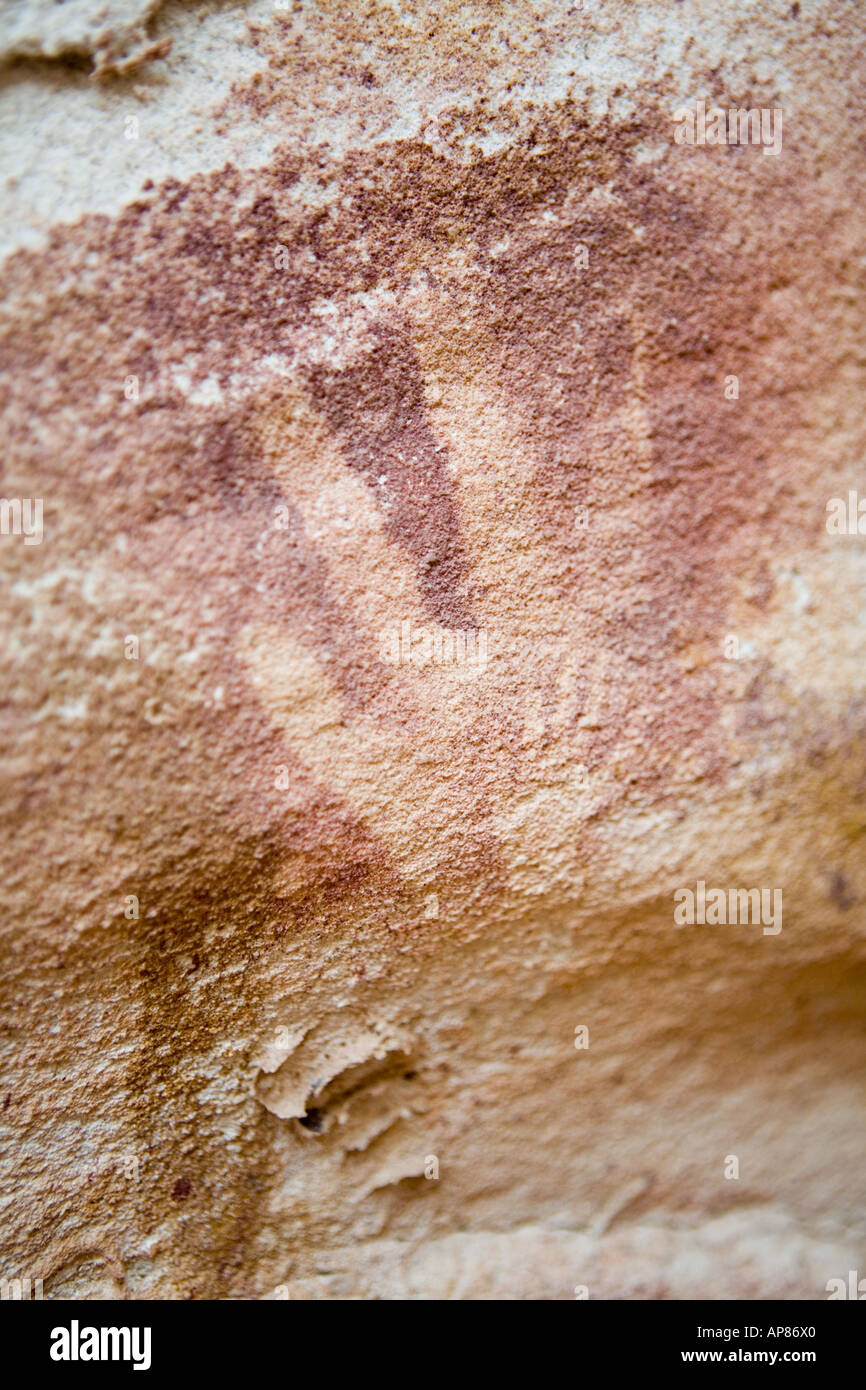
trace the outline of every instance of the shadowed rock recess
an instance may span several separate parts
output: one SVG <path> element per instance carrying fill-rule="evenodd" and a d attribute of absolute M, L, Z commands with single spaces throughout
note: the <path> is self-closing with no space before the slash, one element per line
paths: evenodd
<path fill-rule="evenodd" d="M 866 856 L 866 515 L 864 372 L 866 10 L 845 0 L 761 4 L 469 1 L 30 3 L 0 6 L 2 523 L 0 1276 L 42 1279 L 46 1298 L 813 1298 L 866 1262 Z M 781 145 L 678 143 L 674 111 L 713 107 L 780 111 Z M 737 905 L 743 890 L 781 891 L 781 912 L 724 921 L 712 891 Z M 833 498 L 853 504 L 854 530 L 827 525 Z"/>

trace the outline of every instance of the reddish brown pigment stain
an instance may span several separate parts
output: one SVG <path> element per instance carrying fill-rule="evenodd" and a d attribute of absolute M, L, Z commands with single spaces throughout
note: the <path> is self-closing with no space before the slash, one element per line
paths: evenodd
<path fill-rule="evenodd" d="M 279 389 L 270 382 L 244 400 L 197 414 L 173 385 L 168 367 L 193 357 L 196 378 L 249 373 L 265 354 L 287 354 L 316 302 L 383 288 L 399 293 L 417 270 L 466 325 L 465 342 L 443 323 L 448 352 L 496 378 L 533 460 L 552 611 L 580 616 L 584 637 L 573 718 L 580 718 L 595 660 L 606 658 L 605 715 L 587 748 L 591 766 L 638 746 L 629 779 L 664 795 L 672 757 L 687 748 L 696 772 L 720 774 L 724 760 L 712 668 L 686 672 L 679 659 L 689 644 L 719 645 L 733 583 L 743 577 L 767 587 L 766 554 L 810 543 L 822 521 L 804 502 L 802 465 L 786 449 L 811 359 L 825 348 L 820 324 L 791 313 L 775 334 L 753 326 L 771 296 L 838 273 L 830 249 L 818 245 L 819 205 L 802 168 L 724 151 L 657 168 L 633 162 L 637 145 L 661 139 L 667 125 L 651 112 L 625 125 L 590 126 L 582 117 L 538 129 L 531 143 L 459 166 L 410 141 L 318 169 L 323 183 L 339 177 L 352 205 L 306 211 L 290 195 L 300 171 L 294 156 L 248 176 L 233 169 L 164 186 L 113 221 L 95 217 L 56 233 L 45 254 L 19 253 L 7 267 L 10 293 L 3 338 L 9 441 L 59 514 L 58 545 L 96 554 L 120 531 L 129 539 L 121 564 L 150 581 L 183 624 L 193 595 L 201 598 L 198 628 L 215 643 L 213 679 L 233 691 L 232 708 L 195 716 L 232 753 L 237 804 L 261 805 L 263 763 L 286 759 L 234 653 L 234 636 L 247 622 L 266 620 L 333 655 L 332 671 L 351 703 L 368 704 L 382 688 L 382 672 L 357 651 L 357 623 L 331 591 L 328 564 L 262 457 L 256 420 L 263 410 L 279 409 Z M 471 561 L 446 463 L 428 418 L 408 324 L 399 312 L 376 328 L 373 350 L 343 369 L 300 366 L 297 376 L 352 467 L 371 487 L 384 475 L 393 503 L 384 524 L 415 571 L 431 617 L 451 626 L 475 626 L 478 608 L 468 577 Z M 500 700 L 470 734 L 488 752 L 465 786 L 479 813 L 522 777 L 519 715 Z M 319 798 L 290 833 L 311 854 L 331 816 Z M 323 842 L 353 841 L 359 864 L 369 863 L 370 843 L 337 814 Z M 159 785 L 170 786 L 174 730 L 153 734 Z M 581 504 L 616 521 L 603 532 L 575 533 L 574 508 Z M 631 401 L 644 433 L 643 455 L 615 415 Z M 778 347 L 799 335 L 805 351 L 786 353 L 787 393 L 778 391 Z M 723 400 L 723 381 L 734 370 L 743 386 L 735 407 Z M 122 400 L 119 386 L 130 373 L 142 382 L 139 402 Z M 118 383 L 109 405 L 96 406 L 94 382 Z M 17 306 L 30 287 L 42 296 L 42 316 Z M 289 532 L 272 531 L 273 508 L 289 505 Z M 470 270 L 449 271 L 448 252 L 462 246 Z M 574 270 L 577 242 L 589 248 L 588 270 Z M 276 247 L 287 247 L 291 268 L 275 270 Z"/>
<path fill-rule="evenodd" d="M 348 462 L 366 479 L 373 494 L 383 480 L 391 500 L 385 528 L 415 560 L 421 590 L 432 616 L 445 627 L 475 627 L 465 599 L 465 569 L 452 486 L 443 463 L 444 450 L 439 448 L 428 423 L 419 372 L 412 347 L 405 334 L 386 330 L 362 364 L 339 373 L 316 369 L 310 375 L 310 391 L 339 439 Z M 363 425 L 366 413 L 375 417 L 375 429 Z"/>

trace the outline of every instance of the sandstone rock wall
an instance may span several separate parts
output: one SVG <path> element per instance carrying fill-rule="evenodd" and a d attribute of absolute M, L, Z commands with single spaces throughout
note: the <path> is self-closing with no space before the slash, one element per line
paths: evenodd
<path fill-rule="evenodd" d="M 3 953 L 0 1274 L 43 1278 L 46 1298 L 575 1297 L 814 1297 L 864 1259 L 865 535 L 829 533 L 827 502 L 865 489 L 863 408 L 863 11 L 853 4 L 571 3 L 170 3 L 31 0 L 1 7 L 3 499 L 43 500 L 41 543 L 10 522 L 0 540 Z M 782 147 L 677 144 L 672 113 L 697 102 L 783 111 Z M 783 892 L 780 923 L 676 926 L 675 893 L 706 885 Z"/>

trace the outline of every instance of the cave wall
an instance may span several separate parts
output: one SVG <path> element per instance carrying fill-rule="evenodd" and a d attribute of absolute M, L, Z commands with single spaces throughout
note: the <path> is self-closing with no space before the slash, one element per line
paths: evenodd
<path fill-rule="evenodd" d="M 46 1298 L 821 1298 L 830 1279 L 864 1265 L 865 535 L 828 529 L 831 500 L 863 490 L 864 12 L 851 3 L 388 3 L 29 3 L 1 7 L 3 499 L 41 499 L 42 529 L 1 535 L 2 611 L 0 1274 L 43 1279 Z M 677 143 L 674 111 L 707 104 L 780 111 L 781 146 Z M 677 925 L 674 905 L 698 885 L 782 893 L 777 920 Z"/>

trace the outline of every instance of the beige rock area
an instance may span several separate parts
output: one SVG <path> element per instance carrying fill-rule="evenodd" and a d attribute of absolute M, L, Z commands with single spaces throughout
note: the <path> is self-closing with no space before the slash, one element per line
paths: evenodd
<path fill-rule="evenodd" d="M 0 6 L 0 186 L 3 192 L 0 849 L 0 1276 L 42 1278 L 46 1299 L 323 1299 L 826 1298 L 827 1280 L 866 1269 L 866 533 L 864 373 L 866 11 L 855 3 L 677 0 L 209 0 L 28 0 Z M 678 143 L 674 111 L 710 107 L 776 112 L 781 143 Z M 762 910 L 732 922 L 675 918 L 699 884 Z M 830 525 L 836 498 L 854 525 Z"/>

